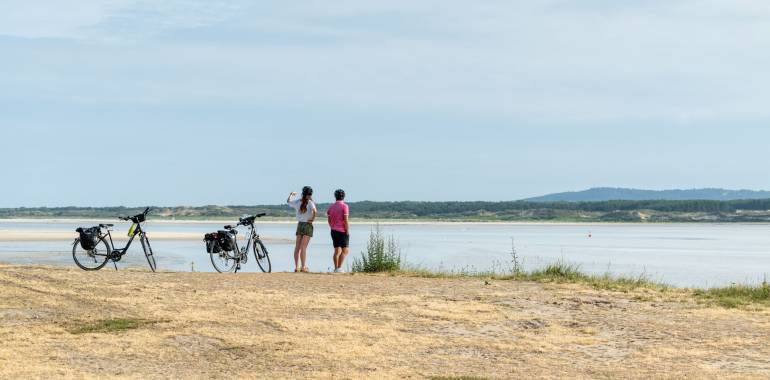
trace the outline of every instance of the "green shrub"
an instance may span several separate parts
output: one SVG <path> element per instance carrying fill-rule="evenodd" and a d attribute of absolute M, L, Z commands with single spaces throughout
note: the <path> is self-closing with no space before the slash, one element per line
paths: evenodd
<path fill-rule="evenodd" d="M 382 232 L 378 224 L 372 230 L 366 247 L 366 251 L 361 253 L 361 258 L 353 260 L 351 267 L 353 272 L 364 272 L 368 273 L 381 272 L 393 272 L 401 270 L 401 253 L 399 245 L 395 238 L 392 236 L 385 237 Z"/>

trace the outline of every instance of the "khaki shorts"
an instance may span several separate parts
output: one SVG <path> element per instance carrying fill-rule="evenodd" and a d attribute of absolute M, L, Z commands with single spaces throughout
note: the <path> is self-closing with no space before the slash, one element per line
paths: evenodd
<path fill-rule="evenodd" d="M 296 236 L 304 236 L 313 237 L 313 226 L 311 223 L 303 222 L 299 222 L 297 228 L 296 232 Z"/>

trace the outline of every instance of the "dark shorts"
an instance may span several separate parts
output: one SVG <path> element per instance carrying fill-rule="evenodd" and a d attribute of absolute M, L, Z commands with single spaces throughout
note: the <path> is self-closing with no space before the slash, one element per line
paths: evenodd
<path fill-rule="evenodd" d="M 307 236 L 312 237 L 313 235 L 313 231 L 314 229 L 312 224 L 311 223 L 303 222 L 299 222 L 297 228 L 296 232 L 296 236 Z"/>
<path fill-rule="evenodd" d="M 349 248 L 349 234 L 335 230 L 331 230 L 331 235 L 333 243 L 334 248 Z"/>

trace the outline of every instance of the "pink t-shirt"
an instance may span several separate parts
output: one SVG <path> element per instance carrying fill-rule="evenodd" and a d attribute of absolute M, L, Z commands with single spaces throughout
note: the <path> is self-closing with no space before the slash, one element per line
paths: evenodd
<path fill-rule="evenodd" d="M 343 201 L 336 201 L 334 204 L 330 205 L 327 211 L 327 215 L 329 218 L 329 222 L 331 229 L 340 232 L 347 233 L 345 226 L 345 221 L 344 216 L 349 215 L 349 208 L 347 204 Z"/>

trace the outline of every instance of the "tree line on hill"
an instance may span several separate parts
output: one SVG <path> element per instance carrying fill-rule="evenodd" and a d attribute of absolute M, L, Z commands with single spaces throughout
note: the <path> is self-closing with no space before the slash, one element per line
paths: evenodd
<path fill-rule="evenodd" d="M 735 214 L 743 211 L 770 215 L 770 199 L 727 201 L 693 200 L 602 201 L 598 202 L 534 202 L 520 201 L 498 202 L 431 202 L 409 201 L 387 202 L 362 201 L 348 203 L 354 218 L 377 219 L 439 219 L 462 220 L 541 220 L 632 221 L 643 218 L 642 214 L 663 215 L 661 221 L 679 221 L 677 214 L 692 213 L 711 215 L 731 221 L 736 221 Z M 154 207 L 153 215 L 157 218 L 166 219 L 230 219 L 246 214 L 266 213 L 273 218 L 290 218 L 294 211 L 284 205 L 249 206 Z M 141 212 L 143 208 L 117 207 L 59 207 L 53 208 L 42 207 L 38 208 L 10 208 L 0 209 L 0 218 L 113 218 L 119 215 L 129 215 Z M 328 204 L 319 204 L 319 213 L 321 217 Z"/>

